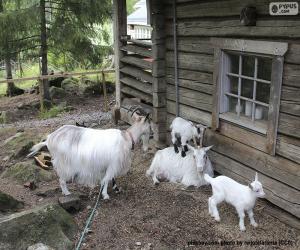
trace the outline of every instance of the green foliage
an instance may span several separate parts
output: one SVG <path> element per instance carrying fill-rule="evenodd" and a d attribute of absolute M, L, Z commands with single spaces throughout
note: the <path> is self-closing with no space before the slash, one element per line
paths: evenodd
<path fill-rule="evenodd" d="M 55 117 L 59 114 L 65 111 L 65 108 L 61 106 L 54 106 L 52 107 L 48 110 L 45 109 L 44 111 L 39 113 L 39 118 L 42 119 L 46 119 Z"/>
<path fill-rule="evenodd" d="M 126 0 L 126 3 L 127 7 L 126 5 L 127 9 L 127 15 L 130 15 L 134 10 L 134 5 L 139 1 L 137 0 Z"/>

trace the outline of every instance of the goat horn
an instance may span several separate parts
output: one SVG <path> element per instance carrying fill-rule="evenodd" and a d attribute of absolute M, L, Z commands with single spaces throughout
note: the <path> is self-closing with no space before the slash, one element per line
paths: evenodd
<path fill-rule="evenodd" d="M 131 118 L 135 112 L 138 111 L 139 111 L 139 107 L 137 107 L 132 111 Z"/>

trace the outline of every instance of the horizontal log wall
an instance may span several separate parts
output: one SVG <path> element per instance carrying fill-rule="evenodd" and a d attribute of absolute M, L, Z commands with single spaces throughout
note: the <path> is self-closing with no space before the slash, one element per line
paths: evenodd
<path fill-rule="evenodd" d="M 252 180 L 255 171 L 257 171 L 266 189 L 267 197 L 270 201 L 298 217 L 300 217 L 300 124 L 300 17 L 273 17 L 269 15 L 269 4 L 272 0 L 219 0 L 207 1 L 177 0 L 177 18 L 179 82 L 180 100 L 180 117 L 211 126 L 212 94 L 215 91 L 213 85 L 214 49 L 209 41 L 213 37 L 221 37 L 251 39 L 288 42 L 289 49 L 284 58 L 284 67 L 277 140 L 275 157 L 264 153 L 265 149 L 264 137 L 254 133 L 229 124 L 221 124 L 220 132 L 213 133 L 209 129 L 205 137 L 205 144 L 215 144 L 211 153 L 212 161 L 219 172 L 232 177 L 239 181 L 246 183 Z M 172 0 L 165 0 L 166 32 L 166 72 L 167 94 L 167 128 L 175 115 L 174 46 L 173 41 Z M 256 26 L 244 26 L 240 24 L 239 16 L 242 8 L 249 5 L 256 6 L 258 15 Z"/>

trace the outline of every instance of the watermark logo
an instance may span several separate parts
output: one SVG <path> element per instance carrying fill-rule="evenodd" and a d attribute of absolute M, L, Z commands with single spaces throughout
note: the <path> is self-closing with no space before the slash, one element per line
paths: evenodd
<path fill-rule="evenodd" d="M 298 2 L 271 2 L 269 6 L 269 11 L 270 15 L 298 15 L 299 11 L 299 6 Z"/>

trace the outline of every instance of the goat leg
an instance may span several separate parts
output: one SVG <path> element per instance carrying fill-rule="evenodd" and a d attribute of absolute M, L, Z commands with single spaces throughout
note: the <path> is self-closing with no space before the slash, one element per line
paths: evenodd
<path fill-rule="evenodd" d="M 174 149 L 175 153 L 179 153 L 178 146 L 175 144 L 177 143 L 173 144 L 174 145 Z"/>

